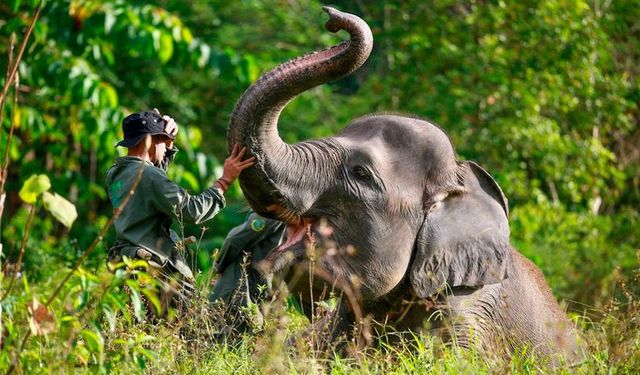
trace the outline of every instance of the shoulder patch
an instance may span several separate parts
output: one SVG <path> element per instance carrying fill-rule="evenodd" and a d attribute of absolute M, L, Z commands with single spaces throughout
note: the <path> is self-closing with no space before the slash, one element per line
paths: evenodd
<path fill-rule="evenodd" d="M 250 224 L 250 228 L 255 232 L 261 232 L 265 227 L 265 222 L 263 219 L 257 218 L 253 220 L 252 220 Z"/>

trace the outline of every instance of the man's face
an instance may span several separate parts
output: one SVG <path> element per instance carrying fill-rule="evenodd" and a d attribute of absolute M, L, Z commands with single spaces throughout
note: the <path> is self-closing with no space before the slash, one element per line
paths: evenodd
<path fill-rule="evenodd" d="M 155 165 L 159 165 L 162 160 L 163 160 L 165 155 L 168 148 L 171 148 L 173 141 L 168 137 L 164 135 L 153 135 L 151 139 L 151 145 L 148 152 L 150 161 Z"/>

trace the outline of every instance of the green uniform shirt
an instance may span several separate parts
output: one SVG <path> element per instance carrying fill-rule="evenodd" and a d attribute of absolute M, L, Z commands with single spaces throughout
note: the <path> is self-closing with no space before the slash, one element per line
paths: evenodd
<path fill-rule="evenodd" d="M 135 191 L 114 223 L 116 231 L 116 247 L 123 247 L 121 254 L 131 256 L 136 253 L 125 249 L 143 247 L 158 257 L 163 267 L 168 261 L 180 272 L 188 276 L 193 276 L 176 249 L 176 239 L 172 238 L 170 227 L 174 219 L 182 220 L 186 223 L 200 224 L 214 217 L 225 205 L 224 195 L 218 189 L 211 187 L 197 195 L 191 195 L 168 178 L 165 171 L 177 150 L 175 148 L 168 151 L 159 168 L 136 157 L 127 156 L 118 158 L 107 174 L 108 195 L 114 209 L 119 207 L 129 193 L 139 172 L 143 168 L 141 179 Z"/>
<path fill-rule="evenodd" d="M 221 254 L 215 265 L 217 273 L 221 273 L 232 263 L 242 261 L 243 253 L 246 252 L 253 254 L 253 261 L 256 262 L 261 260 L 273 249 L 283 242 L 286 225 L 280 221 L 264 218 L 253 212 L 252 212 L 244 223 L 232 229 L 227 235 L 221 249 Z"/>
<path fill-rule="evenodd" d="M 246 277 L 242 277 L 245 271 L 242 266 L 244 253 L 250 254 L 252 266 L 265 258 L 268 253 L 284 241 L 286 227 L 285 223 L 275 220 L 266 219 L 252 212 L 243 224 L 233 228 L 226 237 L 221 249 L 221 254 L 215 265 L 215 269 L 220 276 L 209 297 L 210 301 L 222 300 L 227 303 L 246 306 L 250 301 L 256 302 L 259 298 L 260 290 L 268 283 L 259 272 L 250 265 L 246 270 Z"/>

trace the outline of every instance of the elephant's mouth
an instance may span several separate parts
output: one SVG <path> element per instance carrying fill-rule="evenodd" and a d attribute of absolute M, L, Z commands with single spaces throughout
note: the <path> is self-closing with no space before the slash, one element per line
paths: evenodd
<path fill-rule="evenodd" d="M 310 254 L 315 252 L 319 240 L 324 243 L 327 238 L 331 236 L 333 230 L 320 219 L 305 218 L 294 224 L 287 224 L 286 241 L 273 250 L 260 262 L 259 267 L 263 273 L 274 274 L 283 272 L 293 265 L 303 261 Z M 324 248 L 324 245 L 319 246 Z"/>
<path fill-rule="evenodd" d="M 258 266 L 261 271 L 266 274 L 278 274 L 288 269 L 293 265 L 300 262 L 304 259 L 306 253 L 306 249 L 314 244 L 313 223 L 310 219 L 302 220 L 295 224 L 287 224 L 286 235 L 286 241 L 281 244 L 277 247 L 270 251 L 268 255 L 260 262 Z"/>
<path fill-rule="evenodd" d="M 291 225 L 287 225 L 286 236 L 286 241 L 277 247 L 273 252 L 280 253 L 286 251 L 290 248 L 301 243 L 303 246 L 306 241 L 313 242 L 312 223 L 310 220 L 301 220 L 299 224 Z"/>

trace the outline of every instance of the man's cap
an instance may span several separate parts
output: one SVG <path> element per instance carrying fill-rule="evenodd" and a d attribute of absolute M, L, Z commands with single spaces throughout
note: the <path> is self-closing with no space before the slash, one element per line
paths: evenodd
<path fill-rule="evenodd" d="M 117 143 L 116 147 L 120 146 L 129 148 L 136 145 L 149 134 L 152 135 L 165 135 L 171 139 L 175 139 L 175 136 L 171 135 L 164 130 L 165 126 L 165 122 L 160 114 L 154 111 L 145 111 L 131 114 L 123 119 L 122 124 L 124 139 Z"/>

